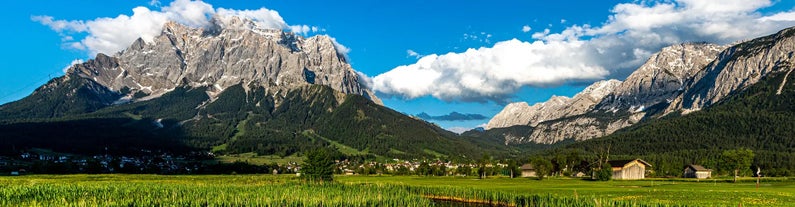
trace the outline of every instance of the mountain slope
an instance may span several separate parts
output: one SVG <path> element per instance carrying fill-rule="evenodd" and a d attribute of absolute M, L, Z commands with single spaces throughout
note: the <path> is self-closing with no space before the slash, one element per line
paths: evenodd
<path fill-rule="evenodd" d="M 244 87 L 259 86 L 266 88 L 271 95 L 297 87 L 313 84 L 325 85 L 343 93 L 364 95 L 378 101 L 372 94 L 359 80 L 358 74 L 351 68 L 343 54 L 339 52 L 333 39 L 323 35 L 306 38 L 290 32 L 257 28 L 251 20 L 235 17 L 215 17 L 215 26 L 210 28 L 193 28 L 171 22 L 165 23 L 161 34 L 149 42 L 139 39 L 129 47 L 100 64 L 80 64 L 70 68 L 70 72 L 93 80 L 115 91 L 128 88 L 133 92 L 142 92 L 154 97 L 182 85 L 188 85 L 193 87 L 208 86 L 208 94 L 213 97 L 229 87 L 242 83 Z M 98 55 L 97 59 L 105 59 Z"/>
<path fill-rule="evenodd" d="M 639 157 L 654 164 L 654 169 L 662 175 L 679 176 L 683 165 L 696 163 L 715 169 L 721 167 L 720 155 L 723 150 L 742 148 L 753 149 L 755 154 L 754 164 L 761 167 L 766 176 L 792 176 L 795 171 L 795 160 L 789 159 L 795 156 L 795 102 L 795 77 L 786 75 L 787 71 L 792 70 L 793 66 L 786 66 L 779 70 L 759 79 L 757 83 L 726 97 L 707 108 L 681 116 L 674 114 L 658 120 L 654 120 L 630 127 L 611 135 L 569 145 L 565 148 L 596 152 L 610 146 L 611 157 L 619 158 L 624 157 Z M 783 88 L 780 94 L 776 93 L 783 83 Z"/>
<path fill-rule="evenodd" d="M 685 44 L 668 47 L 653 55 L 648 61 L 590 110 L 575 116 L 562 117 L 558 119 L 539 122 L 525 121 L 534 128 L 518 141 L 518 143 L 532 142 L 549 144 L 568 139 L 577 140 L 584 140 L 608 135 L 618 130 L 649 119 L 655 119 L 673 112 L 687 113 L 699 110 L 719 101 L 723 98 L 751 85 L 772 72 L 781 71 L 783 67 L 789 66 L 795 50 L 795 29 L 789 28 L 772 35 L 751 40 L 728 48 L 711 44 L 697 43 Z M 510 133 L 505 139 L 515 139 L 516 135 Z M 520 114 L 526 112 L 514 112 Z"/>
<path fill-rule="evenodd" d="M 737 45 L 723 51 L 716 60 L 702 70 L 689 82 L 683 95 L 677 98 L 666 111 L 673 111 L 684 110 L 685 113 L 707 107 L 719 101 L 723 98 L 737 91 L 754 84 L 771 73 L 789 69 L 795 57 L 795 28 L 788 28 L 771 35 L 754 39 Z"/>
<path fill-rule="evenodd" d="M 98 53 L 95 59 L 71 66 L 66 75 L 55 79 L 24 99 L 0 106 L 0 149 L 48 148 L 79 153 L 92 153 L 108 151 L 127 153 L 139 150 L 186 151 L 212 151 L 216 153 L 242 153 L 253 152 L 265 155 L 291 155 L 320 147 L 333 147 L 356 151 L 356 155 L 412 158 L 429 157 L 476 157 L 484 153 L 471 140 L 459 138 L 455 135 L 427 122 L 409 117 L 382 106 L 380 102 L 364 84 L 334 40 L 327 36 L 304 37 L 284 31 L 261 29 L 252 21 L 238 17 L 216 16 L 212 28 L 193 28 L 171 22 L 165 24 L 161 34 L 151 41 L 137 40 L 127 49 L 111 56 Z M 499 150 L 491 150 L 492 154 L 500 154 Z"/>
<path fill-rule="evenodd" d="M 544 121 L 553 120 L 582 114 L 591 110 L 593 106 L 600 102 L 602 98 L 613 91 L 622 82 L 617 80 L 607 80 L 603 81 L 599 81 L 587 87 L 582 91 L 571 98 L 560 96 L 553 96 L 548 101 L 535 104 L 531 107 L 525 102 L 512 103 L 508 105 L 488 122 L 485 128 L 487 129 L 507 127 L 517 125 L 522 125 L 535 126 Z"/>
<path fill-rule="evenodd" d="M 101 85 L 91 80 L 72 76 L 63 76 L 52 80 L 37 89 L 30 95 L 18 101 L 2 105 L 0 105 L 0 120 L 42 118 L 50 118 L 92 112 L 108 106 L 121 97 L 120 93 L 112 91 Z"/>

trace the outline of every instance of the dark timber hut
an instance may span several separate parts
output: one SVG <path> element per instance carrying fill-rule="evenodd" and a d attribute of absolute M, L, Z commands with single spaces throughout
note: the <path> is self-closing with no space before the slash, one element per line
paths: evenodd
<path fill-rule="evenodd" d="M 683 171 L 683 177 L 688 178 L 692 178 L 703 179 L 710 178 L 712 170 L 699 165 L 687 165 Z"/>

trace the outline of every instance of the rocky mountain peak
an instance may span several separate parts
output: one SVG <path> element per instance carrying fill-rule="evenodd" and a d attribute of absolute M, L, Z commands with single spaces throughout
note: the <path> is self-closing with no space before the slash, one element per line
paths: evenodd
<path fill-rule="evenodd" d="M 795 62 L 795 28 L 787 28 L 775 34 L 758 38 L 735 45 L 718 54 L 716 59 L 697 74 L 688 82 L 682 95 L 672 102 L 666 112 L 681 111 L 685 113 L 702 109 L 720 101 L 725 97 L 756 83 L 761 79 L 771 73 L 788 72 L 794 68 L 792 63 Z"/>
<path fill-rule="evenodd" d="M 603 98 L 610 93 L 614 91 L 614 89 L 622 83 L 621 81 L 614 79 L 610 79 L 608 80 L 598 81 L 587 87 L 582 91 L 576 95 L 575 95 L 574 99 L 581 98 L 577 96 L 582 96 L 582 98 L 587 98 L 593 101 L 599 102 Z"/>
<path fill-rule="evenodd" d="M 622 128 L 631 126 L 643 120 L 652 119 L 673 112 L 687 113 L 705 108 L 721 101 L 726 97 L 739 92 L 773 73 L 784 73 L 788 75 L 795 67 L 792 63 L 795 59 L 795 28 L 787 28 L 775 34 L 727 46 L 704 43 L 690 43 L 673 45 L 662 49 L 653 55 L 624 81 L 616 86 L 593 107 L 562 107 L 552 108 L 555 112 L 554 116 L 547 113 L 545 117 L 567 117 L 569 118 L 537 122 L 539 116 L 545 112 L 537 112 L 538 108 L 528 107 L 513 107 L 511 114 L 536 114 L 519 116 L 499 114 L 490 122 L 491 126 L 506 127 L 514 125 L 532 126 L 532 131 L 516 134 L 504 134 L 506 143 L 553 143 L 566 139 L 583 140 L 608 135 Z M 580 94 L 596 94 L 595 98 L 603 93 L 588 91 L 591 87 L 598 88 L 597 83 L 586 89 Z M 577 106 L 576 102 L 584 100 L 577 95 L 569 101 L 569 106 Z M 782 82 L 779 88 L 783 88 L 786 82 Z M 582 106 L 589 106 L 586 100 Z M 575 109 L 586 109 L 581 112 Z"/>
<path fill-rule="evenodd" d="M 654 54 L 640 67 L 634 72 L 618 87 L 601 102 L 597 108 L 602 110 L 617 111 L 615 110 L 636 111 L 661 103 L 669 102 L 677 96 L 683 91 L 684 84 L 703 68 L 715 59 L 716 55 L 726 48 L 726 46 L 704 43 L 687 43 L 685 44 L 678 44 L 663 48 L 660 52 Z"/>
<path fill-rule="evenodd" d="M 336 42 L 330 36 L 322 35 L 305 38 L 295 33 L 265 28 L 250 20 L 233 16 L 216 16 L 209 26 L 197 28 L 170 22 L 163 25 L 162 33 L 151 40 L 138 39 L 126 49 L 112 56 L 100 54 L 93 60 L 73 66 L 71 71 L 83 77 L 91 79 L 115 91 L 127 91 L 131 94 L 141 92 L 147 94 L 146 99 L 151 99 L 170 91 L 179 86 L 186 85 L 194 87 L 209 86 L 208 95 L 214 97 L 227 88 L 239 84 L 247 88 L 257 86 L 263 87 L 278 100 L 286 91 L 307 85 L 316 84 L 326 85 L 337 91 L 348 94 L 360 94 L 380 104 L 374 93 L 367 88 L 339 50 Z"/>
<path fill-rule="evenodd" d="M 542 122 L 578 115 L 587 112 L 607 94 L 611 92 L 617 86 L 622 82 L 612 79 L 608 80 L 598 81 L 587 87 L 581 92 L 570 98 L 563 96 L 553 96 L 545 102 L 541 102 L 530 106 L 525 102 L 512 103 L 507 105 L 503 110 L 492 118 L 486 125 L 486 129 L 510 127 L 516 125 L 524 125 L 535 126 Z"/>

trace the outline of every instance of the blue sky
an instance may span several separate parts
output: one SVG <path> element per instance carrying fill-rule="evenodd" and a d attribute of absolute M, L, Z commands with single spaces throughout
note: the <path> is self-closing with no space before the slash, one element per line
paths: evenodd
<path fill-rule="evenodd" d="M 443 115 L 453 112 L 482 114 L 489 117 L 499 112 L 504 103 L 522 101 L 533 103 L 546 100 L 553 95 L 572 96 L 594 81 L 609 78 L 623 79 L 652 53 L 666 45 L 684 42 L 705 41 L 725 44 L 774 32 L 782 28 L 795 26 L 795 1 L 740 0 L 716 1 L 681 0 L 675 1 L 496 1 L 492 0 L 456 1 L 300 1 L 289 0 L 257 1 L 244 0 L 222 1 L 206 0 L 212 7 L 242 10 L 268 9 L 277 11 L 287 24 L 315 26 L 324 31 L 306 35 L 328 34 L 350 49 L 350 61 L 355 69 L 374 79 L 374 86 L 387 106 L 408 114 L 427 113 L 431 115 Z M 13 27 L 0 35 L 5 40 L 0 63 L 0 104 L 22 98 L 49 79 L 63 74 L 63 69 L 76 59 L 89 60 L 90 49 L 75 49 L 66 43 L 79 41 L 89 34 L 77 32 L 64 36 L 40 22 L 32 20 L 34 16 L 50 16 L 55 19 L 91 21 L 99 18 L 133 14 L 132 9 L 140 5 L 156 12 L 171 1 L 77 1 L 47 1 L 4 2 L 7 11 L 0 15 Z M 489 120 L 464 121 L 433 121 L 446 128 L 470 128 L 483 124 Z M 436 73 L 436 79 L 414 80 L 410 77 Z"/>

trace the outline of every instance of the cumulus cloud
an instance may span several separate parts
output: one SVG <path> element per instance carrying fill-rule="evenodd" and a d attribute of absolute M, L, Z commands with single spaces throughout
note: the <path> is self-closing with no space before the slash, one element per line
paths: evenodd
<path fill-rule="evenodd" d="M 531 31 L 532 28 L 528 25 L 524 25 L 521 30 L 521 31 L 526 33 L 530 31 Z"/>
<path fill-rule="evenodd" d="M 399 94 L 406 98 L 415 98 L 428 95 L 447 101 L 452 101 L 456 100 L 482 102 L 491 100 L 500 102 L 504 101 L 504 97 L 509 96 L 522 86 L 547 86 L 557 84 L 562 80 L 590 80 L 603 78 L 609 73 L 602 67 L 588 65 L 575 61 L 565 61 L 571 59 L 587 59 L 587 53 L 577 50 L 582 47 L 582 41 L 546 43 L 539 41 L 532 43 L 524 42 L 515 39 L 497 43 L 491 48 L 469 49 L 462 53 L 450 53 L 442 55 L 428 55 L 421 58 L 414 64 L 401 66 L 373 78 L 373 87 L 380 92 L 388 94 Z"/>
<path fill-rule="evenodd" d="M 511 98 L 521 87 L 541 87 L 608 78 L 622 79 L 643 63 L 649 56 L 663 47 L 677 43 L 702 41 L 726 44 L 772 33 L 795 24 L 795 11 L 788 11 L 766 16 L 757 11 L 774 4 L 768 0 L 729 0 L 723 1 L 677 0 L 673 1 L 661 0 L 618 4 L 613 7 L 607 21 L 599 25 L 573 25 L 555 34 L 548 29 L 533 34 L 534 41 L 528 42 L 515 39 L 496 43 L 493 47 L 473 49 L 460 53 L 434 54 L 421 58 L 414 64 L 399 66 L 387 72 L 373 77 L 373 87 L 377 91 L 410 99 L 425 96 L 431 96 L 448 101 L 491 101 L 502 103 Z"/>
<path fill-rule="evenodd" d="M 160 6 L 161 4 L 162 3 L 158 0 L 150 0 L 148 4 L 151 6 Z"/>
<path fill-rule="evenodd" d="M 412 57 L 419 58 L 423 56 L 418 53 L 410 49 L 406 51 L 408 56 L 408 57 Z"/>
<path fill-rule="evenodd" d="M 72 62 L 61 70 L 65 73 L 69 70 L 67 69 L 71 68 L 74 65 L 83 63 L 85 61 L 81 59 L 75 59 L 71 61 Z"/>
<path fill-rule="evenodd" d="M 318 31 L 322 31 L 317 27 L 315 26 L 303 25 L 291 25 L 289 27 L 291 31 L 299 34 L 305 35 L 305 36 L 311 33 L 317 33 Z"/>
<path fill-rule="evenodd" d="M 351 51 L 351 49 L 339 43 L 334 37 L 330 37 L 334 46 L 338 53 L 344 54 L 343 55 L 346 60 L 349 60 L 349 58 L 347 54 Z"/>
<path fill-rule="evenodd" d="M 212 26 L 212 17 L 218 17 L 223 20 L 233 16 L 250 19 L 255 23 L 256 27 L 263 29 L 276 29 L 289 30 L 305 35 L 309 32 L 317 32 L 319 28 L 306 25 L 288 25 L 277 11 L 271 10 L 264 7 L 256 10 L 240 10 L 221 8 L 215 8 L 211 5 L 199 0 L 176 0 L 165 6 L 161 7 L 159 11 L 154 11 L 142 6 L 132 9 L 132 15 L 121 14 L 116 17 L 103 17 L 90 20 L 58 20 L 50 16 L 32 16 L 31 20 L 47 26 L 61 35 L 65 47 L 81 50 L 87 50 L 92 56 L 97 53 L 113 54 L 126 48 L 139 37 L 149 42 L 160 33 L 164 24 L 170 20 L 188 26 L 198 28 Z M 148 3 L 152 6 L 159 6 L 161 2 L 153 0 Z M 74 41 L 74 34 L 86 36 L 78 41 Z M 346 47 L 344 51 L 350 51 Z"/>
<path fill-rule="evenodd" d="M 47 26 L 53 30 L 57 32 L 71 31 L 82 32 L 87 30 L 87 27 L 84 22 L 80 21 L 75 21 L 55 20 L 52 16 L 48 16 L 31 16 L 31 20 L 42 24 Z"/>

